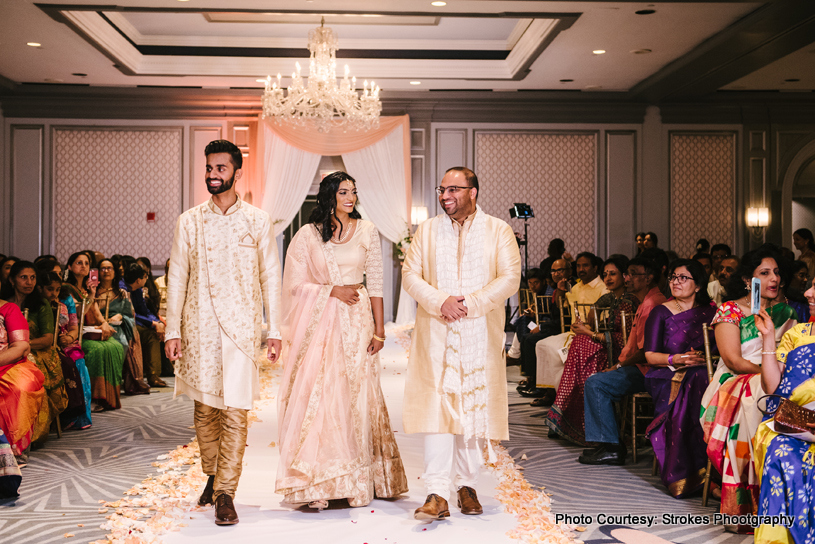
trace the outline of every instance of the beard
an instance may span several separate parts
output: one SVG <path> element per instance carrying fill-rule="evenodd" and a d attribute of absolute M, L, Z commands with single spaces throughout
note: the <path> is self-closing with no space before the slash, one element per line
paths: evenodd
<path fill-rule="evenodd" d="M 233 176 L 227 180 L 223 180 L 220 186 L 214 187 L 210 185 L 210 181 L 214 178 L 207 178 L 206 181 L 208 192 L 213 195 L 221 194 L 229 190 L 233 187 L 235 180 L 235 175 L 233 172 Z"/>

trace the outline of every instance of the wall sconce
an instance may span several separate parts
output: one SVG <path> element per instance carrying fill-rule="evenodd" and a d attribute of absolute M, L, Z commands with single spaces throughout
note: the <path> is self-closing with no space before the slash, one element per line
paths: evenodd
<path fill-rule="evenodd" d="M 428 211 L 427 207 L 423 206 L 413 206 L 411 209 L 411 224 L 415 226 L 420 224 L 428 219 Z"/>
<path fill-rule="evenodd" d="M 754 208 L 752 207 L 747 209 L 747 216 L 746 218 L 747 226 L 757 228 L 767 227 L 769 224 L 769 212 L 768 208 Z"/>
<path fill-rule="evenodd" d="M 769 209 L 765 207 L 759 208 L 752 207 L 747 209 L 746 220 L 747 226 L 751 228 L 753 232 L 753 237 L 758 240 L 760 240 L 764 229 L 769 225 Z"/>

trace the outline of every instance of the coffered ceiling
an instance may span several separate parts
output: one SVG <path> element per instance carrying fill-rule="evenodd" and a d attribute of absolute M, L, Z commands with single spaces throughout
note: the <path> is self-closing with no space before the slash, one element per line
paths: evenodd
<path fill-rule="evenodd" d="M 451 90 L 619 92 L 658 100 L 680 88 L 701 91 L 778 90 L 813 91 L 815 82 L 815 11 L 812 0 L 769 2 L 615 2 L 611 1 L 449 0 L 445 6 L 432 6 L 430 0 L 119 0 L 115 5 L 100 0 L 37 2 L 29 0 L 1 0 L 0 15 L 5 31 L 0 38 L 0 73 L 9 87 L 35 84 L 137 87 L 261 88 L 260 78 L 281 73 L 284 86 L 299 60 L 308 75 L 307 35 L 324 18 L 339 36 L 338 72 L 346 63 L 357 80 L 376 80 L 385 98 L 389 91 Z"/>

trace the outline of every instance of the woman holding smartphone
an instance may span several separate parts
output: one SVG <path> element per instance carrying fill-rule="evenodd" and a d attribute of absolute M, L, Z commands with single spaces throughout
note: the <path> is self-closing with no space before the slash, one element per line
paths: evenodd
<path fill-rule="evenodd" d="M 716 372 L 702 399 L 701 421 L 707 446 L 707 453 L 714 467 L 722 476 L 722 513 L 732 515 L 756 514 L 759 492 L 759 481 L 753 470 L 753 439 L 761 421 L 761 414 L 756 405 L 757 400 L 764 395 L 761 380 L 763 341 L 751 308 L 751 299 L 753 279 L 759 279 L 760 310 L 765 310 L 774 324 L 776 345 L 785 333 L 797 323 L 797 315 L 791 307 L 784 303 L 775 303 L 782 286 L 781 266 L 786 266 L 782 256 L 769 244 L 745 255 L 727 287 L 727 292 L 731 300 L 720 305 L 712 322 L 717 346 L 721 357 Z M 729 530 L 735 532 L 752 532 L 752 526 L 725 526 Z"/>
<path fill-rule="evenodd" d="M 67 281 L 63 285 L 63 293 L 71 296 L 78 308 L 85 307 L 85 325 L 94 326 L 100 329 L 101 335 L 98 341 L 82 338 L 81 347 L 85 354 L 86 365 L 91 379 L 91 396 L 97 404 L 92 410 L 97 412 L 109 409 L 117 409 L 121 407 L 120 398 L 120 388 L 122 381 L 122 372 L 124 360 L 124 348 L 113 336 L 115 331 L 107 322 L 102 314 L 96 301 L 96 292 L 98 285 L 98 276 L 94 282 L 88 278 L 90 272 L 89 259 L 85 252 L 76 252 L 67 261 Z"/>

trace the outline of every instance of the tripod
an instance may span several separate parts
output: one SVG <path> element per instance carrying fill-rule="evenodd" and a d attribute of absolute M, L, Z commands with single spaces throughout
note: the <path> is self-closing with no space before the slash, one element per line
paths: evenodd
<path fill-rule="evenodd" d="M 528 217 L 524 217 L 524 234 L 523 239 L 519 241 L 519 245 L 523 246 L 524 250 L 523 270 L 523 274 L 524 278 L 528 278 Z"/>

